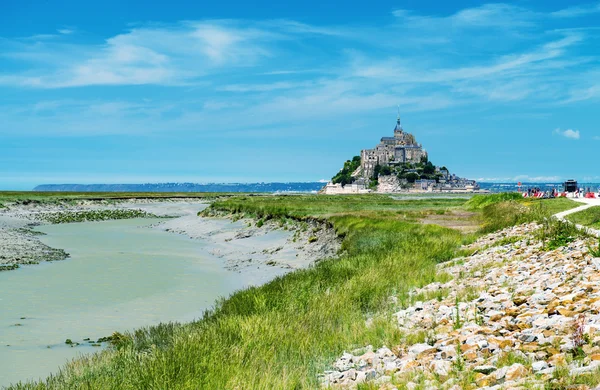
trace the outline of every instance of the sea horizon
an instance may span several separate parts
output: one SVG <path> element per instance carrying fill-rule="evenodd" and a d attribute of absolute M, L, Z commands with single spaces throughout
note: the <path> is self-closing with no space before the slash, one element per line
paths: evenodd
<path fill-rule="evenodd" d="M 323 181 L 291 182 L 280 182 L 243 182 L 187 183 L 120 183 L 108 184 L 104 183 L 86 184 L 44 184 L 35 187 L 29 191 L 52 192 L 191 192 L 241 192 L 276 193 L 313 193 L 318 191 L 327 183 Z M 525 191 L 530 188 L 537 188 L 543 191 L 556 189 L 560 190 L 564 183 L 552 181 L 540 182 L 489 182 L 478 182 L 481 190 L 486 190 L 494 193 L 505 192 Z M 597 191 L 600 187 L 600 182 L 578 182 L 578 187 Z"/>

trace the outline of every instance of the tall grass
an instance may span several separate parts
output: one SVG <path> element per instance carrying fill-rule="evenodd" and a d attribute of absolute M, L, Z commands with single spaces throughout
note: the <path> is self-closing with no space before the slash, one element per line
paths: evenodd
<path fill-rule="evenodd" d="M 591 207 L 582 211 L 570 215 L 566 218 L 575 223 L 598 229 L 600 229 L 600 206 L 594 206 L 596 207 Z"/>
<path fill-rule="evenodd" d="M 500 193 L 481 195 L 475 195 L 465 203 L 468 209 L 477 210 L 482 209 L 489 205 L 510 201 L 520 201 L 523 199 L 522 195 L 516 192 L 508 192 L 504 193 Z"/>
<path fill-rule="evenodd" d="M 472 199 L 465 205 L 467 208 L 479 210 L 482 216 L 482 225 L 481 232 L 487 233 L 524 223 L 535 222 L 541 223 L 550 218 L 556 213 L 579 206 L 576 202 L 565 198 L 525 200 L 521 198 L 508 200 L 502 200 L 501 194 L 489 195 L 497 200 L 495 202 L 483 199 L 483 200 L 471 203 Z"/>

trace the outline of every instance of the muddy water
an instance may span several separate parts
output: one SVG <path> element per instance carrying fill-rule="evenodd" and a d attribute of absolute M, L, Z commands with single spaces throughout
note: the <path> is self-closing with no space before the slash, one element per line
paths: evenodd
<path fill-rule="evenodd" d="M 41 240 L 52 247 L 65 249 L 72 257 L 64 261 L 22 267 L 18 271 L 0 272 L 0 387 L 14 382 L 45 377 L 79 354 L 94 352 L 97 348 L 82 340 L 88 338 L 94 340 L 113 333 L 162 322 L 191 320 L 200 316 L 204 309 L 211 307 L 215 300 L 247 285 L 263 283 L 282 271 L 278 270 L 237 273 L 226 270 L 220 260 L 208 255 L 205 242 L 148 227 L 157 220 L 128 220 L 43 226 L 37 229 L 47 234 Z M 73 348 L 65 344 L 66 338 L 82 344 Z"/>

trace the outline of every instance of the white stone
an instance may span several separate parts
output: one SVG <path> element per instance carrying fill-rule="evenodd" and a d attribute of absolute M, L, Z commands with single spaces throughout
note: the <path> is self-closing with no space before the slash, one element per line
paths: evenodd
<path fill-rule="evenodd" d="M 495 376 L 497 380 L 501 380 L 504 379 L 508 370 L 508 367 L 503 367 L 495 371 Z"/>
<path fill-rule="evenodd" d="M 538 372 L 546 369 L 549 367 L 548 363 L 544 361 L 537 361 L 533 363 L 532 364 L 532 369 L 534 372 Z"/>
<path fill-rule="evenodd" d="M 447 377 L 451 371 L 452 369 L 452 365 L 450 361 L 442 360 L 435 360 L 431 361 L 430 366 L 431 371 L 438 375 L 443 377 Z"/>
<path fill-rule="evenodd" d="M 391 350 L 386 347 L 383 347 L 379 349 L 376 352 L 379 357 L 393 357 L 395 356 Z"/>
<path fill-rule="evenodd" d="M 418 355 L 424 352 L 430 352 L 434 350 L 436 350 L 437 349 L 427 344 L 422 343 L 424 344 L 416 344 L 410 347 L 408 350 L 411 353 Z"/>

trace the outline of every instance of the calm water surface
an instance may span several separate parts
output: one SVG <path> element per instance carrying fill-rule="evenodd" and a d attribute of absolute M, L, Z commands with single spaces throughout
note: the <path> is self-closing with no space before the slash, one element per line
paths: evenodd
<path fill-rule="evenodd" d="M 38 229 L 46 234 L 41 240 L 52 247 L 65 249 L 72 257 L 63 261 L 23 267 L 17 271 L 0 272 L 0 387 L 17 381 L 40 378 L 54 372 L 68 360 L 80 354 L 93 352 L 98 348 L 90 346 L 68 347 L 64 342 L 68 338 L 81 343 L 84 338 L 97 339 L 110 334 L 160 322 L 191 320 L 200 316 L 205 308 L 211 307 L 215 300 L 247 285 L 263 283 L 274 276 L 275 269 L 267 276 L 260 271 L 237 273 L 225 270 L 219 260 L 207 254 L 205 244 L 201 241 L 147 227 L 159 221 L 144 219 L 42 226 Z"/>

